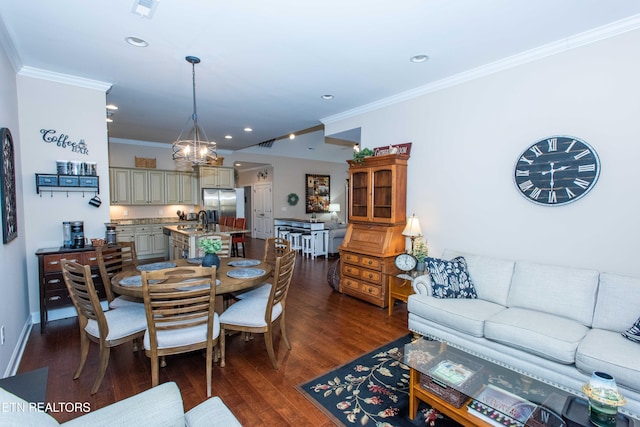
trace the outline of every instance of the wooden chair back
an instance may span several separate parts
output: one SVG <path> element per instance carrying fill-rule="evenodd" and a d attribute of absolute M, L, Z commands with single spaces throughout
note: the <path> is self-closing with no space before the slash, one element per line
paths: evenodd
<path fill-rule="evenodd" d="M 265 315 L 265 320 L 268 324 L 272 318 L 272 308 L 280 302 L 283 306 L 283 313 L 287 294 L 292 280 L 297 251 L 289 251 L 289 252 L 277 258 L 275 269 L 273 276 L 274 278 Z"/>
<path fill-rule="evenodd" d="M 93 319 L 97 322 L 101 337 L 108 337 L 109 328 L 97 294 L 91 274 L 90 266 L 81 264 L 63 259 L 61 261 L 63 277 L 66 286 L 74 306 L 77 312 L 80 328 L 82 331 L 87 324 L 89 319 Z"/>
<path fill-rule="evenodd" d="M 214 338 L 214 323 L 218 321 L 215 312 L 216 286 L 216 267 L 187 266 L 153 271 L 141 271 L 143 294 L 148 327 L 149 349 L 145 351 L 152 361 L 152 386 L 156 386 L 159 380 L 158 363 L 158 357 L 173 354 L 188 352 L 199 349 L 207 348 L 207 396 L 211 396 L 211 383 L 213 348 L 217 343 L 217 334 Z M 159 337 L 164 333 L 173 334 L 177 331 L 206 325 L 206 335 L 194 334 L 193 331 L 185 334 L 194 337 L 195 341 L 182 342 L 176 346 L 159 345 Z"/>
<path fill-rule="evenodd" d="M 104 285 L 108 302 L 111 303 L 114 299 L 114 295 L 111 288 L 111 280 L 112 276 L 119 272 L 129 269 L 135 269 L 138 265 L 137 257 L 136 253 L 135 242 L 119 242 L 119 243 L 102 246 L 95 249 L 102 281 Z"/>
<path fill-rule="evenodd" d="M 279 237 L 266 238 L 265 243 L 263 257 L 263 262 L 270 264 L 274 273 L 275 271 L 276 263 L 276 259 L 290 252 L 291 250 L 290 241 L 284 239 Z"/>

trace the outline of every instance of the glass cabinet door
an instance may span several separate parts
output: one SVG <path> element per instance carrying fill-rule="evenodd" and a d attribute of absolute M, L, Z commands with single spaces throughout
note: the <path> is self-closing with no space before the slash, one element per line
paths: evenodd
<path fill-rule="evenodd" d="M 373 201 L 372 220 L 380 219 L 388 222 L 392 217 L 393 197 L 392 191 L 393 179 L 393 170 L 390 168 L 372 170 L 373 178 Z"/>
<path fill-rule="evenodd" d="M 365 221 L 368 217 L 369 207 L 369 190 L 370 182 L 368 169 L 352 173 L 350 181 L 351 187 L 351 195 L 350 199 L 351 203 L 351 208 L 349 214 L 351 218 L 355 217 Z"/>

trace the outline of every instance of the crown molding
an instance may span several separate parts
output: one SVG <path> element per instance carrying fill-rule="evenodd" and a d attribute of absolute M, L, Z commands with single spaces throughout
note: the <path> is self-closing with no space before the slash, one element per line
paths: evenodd
<path fill-rule="evenodd" d="M 350 110 L 320 119 L 323 124 L 327 125 L 412 99 L 423 95 L 435 92 L 521 65 L 563 52 L 625 33 L 640 28 L 640 13 L 604 26 L 598 27 L 594 29 L 511 56 L 495 62 L 466 71 L 438 81 L 360 106 Z"/>
<path fill-rule="evenodd" d="M 18 73 L 19 75 L 66 84 L 106 92 L 111 88 L 112 84 L 100 81 L 69 75 L 36 68 L 27 66 L 23 66 Z"/>

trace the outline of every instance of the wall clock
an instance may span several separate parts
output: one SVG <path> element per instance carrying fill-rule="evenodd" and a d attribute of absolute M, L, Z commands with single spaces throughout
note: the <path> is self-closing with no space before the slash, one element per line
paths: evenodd
<path fill-rule="evenodd" d="M 514 173 L 515 183 L 520 193 L 528 200 L 539 205 L 550 206 L 559 206 L 575 201 L 586 195 L 596 184 L 600 171 L 600 163 L 597 153 L 591 146 L 581 139 L 570 136 L 551 136 L 533 143 L 521 154 L 516 163 Z"/>

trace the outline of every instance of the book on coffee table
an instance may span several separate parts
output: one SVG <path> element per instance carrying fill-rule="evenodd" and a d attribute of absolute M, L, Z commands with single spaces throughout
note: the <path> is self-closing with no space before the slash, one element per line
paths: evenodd
<path fill-rule="evenodd" d="M 485 387 L 483 391 L 469 403 L 467 409 L 469 413 L 495 426 L 516 427 L 523 427 L 537 407 L 534 403 L 499 388 L 490 384 Z"/>

